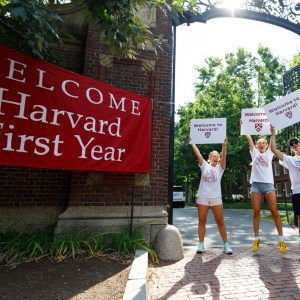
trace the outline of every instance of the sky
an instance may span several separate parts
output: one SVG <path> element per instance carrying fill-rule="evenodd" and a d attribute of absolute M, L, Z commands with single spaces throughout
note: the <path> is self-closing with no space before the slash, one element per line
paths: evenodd
<path fill-rule="evenodd" d="M 256 53 L 260 43 L 264 46 L 269 47 L 274 55 L 286 60 L 292 59 L 293 55 L 300 52 L 300 36 L 283 28 L 265 23 L 250 20 L 235 18 L 220 18 L 211 20 L 206 23 L 194 23 L 189 26 L 185 25 L 178 26 L 176 30 L 176 51 L 175 74 L 175 111 L 177 111 L 179 105 L 183 105 L 187 102 L 194 101 L 194 87 L 193 85 L 197 78 L 197 73 L 194 66 L 205 66 L 205 58 L 211 56 L 215 56 L 223 58 L 225 53 L 232 52 L 236 52 L 237 47 L 242 47 L 254 54 Z M 176 116 L 175 120 L 179 119 Z"/>

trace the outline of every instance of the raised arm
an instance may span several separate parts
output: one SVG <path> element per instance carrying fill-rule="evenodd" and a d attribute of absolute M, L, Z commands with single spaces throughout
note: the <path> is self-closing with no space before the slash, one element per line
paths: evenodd
<path fill-rule="evenodd" d="M 203 158 L 198 147 L 194 144 L 191 144 L 194 154 L 195 154 L 199 165 L 202 166 L 204 158 L 203 160 Z"/>
<path fill-rule="evenodd" d="M 249 135 L 245 135 L 246 138 L 249 144 L 250 148 L 250 152 L 252 152 L 254 147 L 254 144 L 251 136 Z M 240 122 L 241 127 L 243 123 L 241 119 Z"/>
<path fill-rule="evenodd" d="M 284 157 L 283 153 L 277 149 L 276 144 L 275 133 L 275 129 L 271 124 L 270 130 L 271 130 L 270 147 L 272 152 L 273 152 L 277 159 L 283 161 Z"/>
<path fill-rule="evenodd" d="M 193 151 L 196 156 L 197 160 L 199 165 L 202 166 L 204 158 L 203 160 L 203 158 L 198 147 L 194 144 L 191 144 L 192 148 Z M 189 136 L 189 143 L 191 139 L 190 138 Z"/>
<path fill-rule="evenodd" d="M 250 150 L 252 152 L 254 147 L 254 143 L 251 136 L 249 135 L 245 135 L 246 138 L 249 144 Z"/>
<path fill-rule="evenodd" d="M 227 138 L 225 138 L 224 143 L 222 145 L 222 156 L 220 161 L 220 165 L 222 169 L 224 169 L 226 165 L 226 161 L 227 149 L 227 145 L 228 141 Z"/>

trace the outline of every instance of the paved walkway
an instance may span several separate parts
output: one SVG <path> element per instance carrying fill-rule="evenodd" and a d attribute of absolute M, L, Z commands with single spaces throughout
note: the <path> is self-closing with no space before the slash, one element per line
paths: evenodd
<path fill-rule="evenodd" d="M 261 220 L 261 229 L 265 234 L 263 241 L 269 241 L 261 244 L 258 253 L 253 253 L 251 249 L 252 235 L 248 233 L 252 231 L 252 219 L 249 212 L 243 212 L 235 213 L 231 211 L 225 211 L 226 222 L 234 255 L 226 255 L 218 240 L 216 229 L 208 229 L 206 233 L 206 252 L 202 254 L 196 254 L 195 230 L 190 226 L 196 223 L 194 219 L 189 219 L 194 213 L 192 209 L 180 211 L 175 221 L 176 225 L 183 234 L 183 238 L 185 249 L 185 254 L 182 260 L 175 262 L 162 262 L 158 265 L 152 266 L 150 270 L 150 278 L 148 285 L 151 300 L 173 300 L 206 299 L 222 300 L 231 299 L 295 299 L 300 300 L 300 241 L 296 230 L 284 225 L 284 233 L 287 243 L 287 254 L 279 253 L 278 235 L 270 230 L 275 230 L 274 223 Z M 214 220 L 209 218 L 207 226 L 214 226 Z M 244 221 L 239 220 L 238 227 L 235 221 L 240 218 Z M 182 226 L 188 221 L 188 225 Z"/>
<path fill-rule="evenodd" d="M 196 247 L 189 247 L 185 249 L 185 258 L 177 262 L 161 262 L 159 266 L 153 266 L 151 269 L 151 278 L 148 286 L 151 297 L 151 300 L 215 299 L 282 299 L 286 300 L 291 299 L 300 299 L 300 243 L 293 243 L 287 244 L 287 253 L 283 255 L 279 251 L 278 243 L 274 244 L 262 245 L 257 253 L 253 253 L 249 247 L 242 247 L 234 248 L 234 254 L 229 256 L 225 254 L 221 248 L 215 248 L 207 249 L 204 254 L 195 254 Z"/>
<path fill-rule="evenodd" d="M 224 219 L 227 229 L 229 243 L 234 247 L 241 246 L 252 246 L 253 236 L 252 210 L 226 209 L 224 211 Z M 183 239 L 184 246 L 193 246 L 198 244 L 198 221 L 197 208 L 193 207 L 186 207 L 188 208 L 174 210 L 174 221 L 173 223 L 179 230 Z M 205 241 L 205 247 L 218 247 L 223 245 L 223 243 L 217 228 L 211 209 L 208 215 L 206 230 Z M 263 242 L 274 242 L 278 241 L 278 234 L 273 221 L 265 220 L 261 218 L 260 223 L 260 237 Z M 284 239 L 288 242 L 293 242 L 297 240 L 300 242 L 298 235 L 298 228 L 293 228 L 287 224 L 283 224 Z M 268 212 L 262 211 L 262 215 Z"/>

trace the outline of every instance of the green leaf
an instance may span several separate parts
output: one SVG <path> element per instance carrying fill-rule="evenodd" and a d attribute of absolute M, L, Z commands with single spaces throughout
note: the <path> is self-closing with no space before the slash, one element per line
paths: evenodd
<path fill-rule="evenodd" d="M 28 20 L 28 16 L 26 11 L 24 7 L 15 7 L 17 8 L 12 8 L 10 12 L 11 12 L 11 14 L 17 17 L 20 17 L 22 20 L 24 22 Z"/>

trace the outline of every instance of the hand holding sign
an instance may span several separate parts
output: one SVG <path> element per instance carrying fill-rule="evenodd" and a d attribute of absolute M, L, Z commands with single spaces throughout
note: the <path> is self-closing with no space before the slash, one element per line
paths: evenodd
<path fill-rule="evenodd" d="M 226 136 L 226 118 L 215 118 L 211 119 L 191 119 L 190 135 L 189 144 L 213 144 L 224 143 Z"/>

